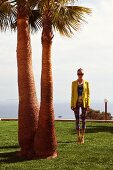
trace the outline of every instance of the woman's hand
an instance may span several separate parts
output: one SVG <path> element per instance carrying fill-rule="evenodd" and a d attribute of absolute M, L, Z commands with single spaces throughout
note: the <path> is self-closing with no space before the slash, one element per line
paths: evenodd
<path fill-rule="evenodd" d="M 71 108 L 74 112 L 74 107 L 72 107 Z"/>
<path fill-rule="evenodd" d="M 90 111 L 90 107 L 88 105 L 87 110 L 88 113 Z"/>

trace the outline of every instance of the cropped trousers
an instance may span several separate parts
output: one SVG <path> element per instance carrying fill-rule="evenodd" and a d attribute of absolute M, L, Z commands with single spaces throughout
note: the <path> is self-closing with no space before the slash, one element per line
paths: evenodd
<path fill-rule="evenodd" d="M 74 112 L 76 120 L 76 130 L 80 130 L 80 119 L 81 117 L 82 123 L 82 130 L 85 130 L 86 128 L 86 116 L 87 108 L 85 108 L 81 105 L 80 107 L 77 103 L 75 110 L 74 108 Z M 80 113 L 80 109 L 81 107 L 81 111 L 82 113 L 80 117 Z"/>

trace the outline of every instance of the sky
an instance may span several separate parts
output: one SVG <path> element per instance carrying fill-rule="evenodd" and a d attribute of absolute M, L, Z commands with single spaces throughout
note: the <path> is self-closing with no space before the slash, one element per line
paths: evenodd
<path fill-rule="evenodd" d="M 71 82 L 77 79 L 76 72 L 78 68 L 83 68 L 85 73 L 84 78 L 85 80 L 89 81 L 90 86 L 91 102 L 103 102 L 106 97 L 109 102 L 113 102 L 113 18 L 113 0 L 81 0 L 76 4 L 83 6 L 90 7 L 92 10 L 92 14 L 89 16 L 85 16 L 87 23 L 82 25 L 80 32 L 74 32 L 74 35 L 70 39 L 59 35 L 58 32 L 54 32 L 52 52 L 53 77 L 54 83 L 54 102 L 70 102 L 71 92 Z M 0 33 L 0 101 L 14 101 L 18 100 L 18 93 L 17 72 L 16 49 L 16 33 L 6 32 L 8 33 Z M 33 67 L 34 71 L 37 94 L 38 100 L 40 100 L 40 86 L 41 64 L 41 31 L 36 34 L 31 35 L 32 50 L 33 60 Z"/>

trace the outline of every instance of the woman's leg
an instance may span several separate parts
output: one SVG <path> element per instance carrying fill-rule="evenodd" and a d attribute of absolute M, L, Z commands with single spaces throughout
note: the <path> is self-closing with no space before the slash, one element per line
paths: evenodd
<path fill-rule="evenodd" d="M 79 107 L 76 107 L 74 111 L 76 120 L 76 125 L 77 139 L 78 144 L 80 141 L 80 120 Z"/>
<path fill-rule="evenodd" d="M 82 117 L 81 115 L 82 121 L 82 136 L 81 143 L 84 143 L 84 138 L 86 126 L 86 111 L 87 109 L 86 108 L 82 108 Z"/>

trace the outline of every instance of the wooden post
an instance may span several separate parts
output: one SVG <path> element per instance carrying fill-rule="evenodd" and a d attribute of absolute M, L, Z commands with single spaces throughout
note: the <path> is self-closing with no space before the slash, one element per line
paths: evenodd
<path fill-rule="evenodd" d="M 108 100 L 106 99 L 104 99 L 105 107 L 105 120 L 107 120 L 107 106 Z"/>

